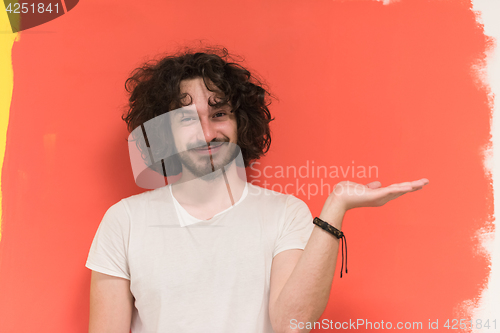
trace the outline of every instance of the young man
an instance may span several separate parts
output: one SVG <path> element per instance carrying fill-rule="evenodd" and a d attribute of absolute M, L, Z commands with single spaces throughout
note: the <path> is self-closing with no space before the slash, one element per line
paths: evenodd
<path fill-rule="evenodd" d="M 130 94 L 130 109 L 125 118 L 130 131 L 135 133 L 136 145 L 148 167 L 167 177 L 169 185 L 121 200 L 106 212 L 92 244 L 86 266 L 92 270 L 89 332 L 186 332 L 308 332 L 291 323 L 303 323 L 317 320 L 326 307 L 333 278 L 339 246 L 339 233 L 330 227 L 314 225 L 311 213 L 304 202 L 291 195 L 281 194 L 246 183 L 244 168 L 267 151 L 271 142 L 269 126 L 271 119 L 266 98 L 268 94 L 246 69 L 227 61 L 227 51 L 188 53 L 168 57 L 138 69 L 126 83 Z M 326 200 L 319 219 L 340 231 L 345 211 L 356 207 L 379 206 L 405 193 L 421 189 L 428 181 L 424 179 L 382 188 L 379 182 L 362 185 L 349 182 L 340 182 Z M 140 176 L 134 171 L 138 184 Z"/>

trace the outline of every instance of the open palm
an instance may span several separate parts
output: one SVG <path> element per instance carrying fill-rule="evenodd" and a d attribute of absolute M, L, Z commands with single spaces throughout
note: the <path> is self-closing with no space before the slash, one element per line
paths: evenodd
<path fill-rule="evenodd" d="M 346 210 L 359 207 L 376 207 L 381 206 L 390 201 L 406 193 L 419 190 L 429 183 L 429 180 L 424 178 L 419 180 L 394 184 L 382 188 L 379 181 L 372 182 L 365 185 L 359 184 L 349 181 L 344 181 L 339 183 L 335 186 L 334 190 L 330 195 L 336 203 L 341 205 Z"/>

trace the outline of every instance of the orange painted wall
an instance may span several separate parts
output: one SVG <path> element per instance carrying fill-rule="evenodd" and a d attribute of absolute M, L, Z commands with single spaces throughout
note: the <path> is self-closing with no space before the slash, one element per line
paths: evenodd
<path fill-rule="evenodd" d="M 39 332 L 87 332 L 90 272 L 84 265 L 93 236 L 106 209 L 120 199 L 143 191 L 135 186 L 128 158 L 125 124 L 119 119 L 127 100 L 123 85 L 130 71 L 157 53 L 171 51 L 200 39 L 227 47 L 230 51 L 245 57 L 245 65 L 261 76 L 277 99 L 270 108 L 276 119 L 272 124 L 273 141 L 269 155 L 260 161 L 259 172 L 265 167 L 316 165 L 329 166 L 377 166 L 378 174 L 370 178 L 344 177 L 322 179 L 332 185 L 346 178 L 364 184 L 378 179 L 384 185 L 427 177 L 431 183 L 422 191 L 408 194 L 380 208 L 365 208 L 347 212 L 344 228 L 349 244 L 349 272 L 342 280 L 335 276 L 330 302 L 322 318 L 338 321 L 362 319 L 373 321 L 422 321 L 425 329 L 429 321 L 465 318 L 459 310 L 463 301 L 477 299 L 489 276 L 488 260 L 477 252 L 479 242 L 473 237 L 478 229 L 491 226 L 493 203 L 491 179 L 484 174 L 482 150 L 489 140 L 491 110 L 486 87 L 471 68 L 473 64 L 481 65 L 488 42 L 467 1 L 421 1 L 403 0 L 387 6 L 375 1 L 179 1 L 103 1 L 87 0 L 59 19 L 23 32 L 12 49 L 14 85 L 2 178 L 3 209 L 2 236 L 0 243 L 0 333 Z M 307 184 L 321 185 L 321 178 L 254 178 L 259 171 L 248 170 L 253 182 L 262 185 L 265 179 L 269 188 L 293 184 L 288 190 L 307 202 L 314 216 L 319 214 L 326 195 L 307 195 Z M 306 184 L 303 193 L 294 184 Z"/>

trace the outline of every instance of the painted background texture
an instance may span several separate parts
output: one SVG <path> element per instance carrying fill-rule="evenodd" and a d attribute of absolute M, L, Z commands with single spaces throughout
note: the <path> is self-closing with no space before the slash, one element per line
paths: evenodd
<path fill-rule="evenodd" d="M 134 184 L 127 148 L 125 123 L 120 119 L 128 101 L 123 85 L 131 70 L 160 53 L 173 52 L 186 45 L 224 45 L 230 52 L 244 57 L 243 65 L 261 77 L 276 98 L 271 105 L 273 138 L 269 154 L 248 171 L 249 181 L 276 190 L 284 189 L 307 202 L 314 217 L 319 214 L 327 193 L 323 184 L 349 180 L 364 184 L 378 179 L 383 185 L 424 178 L 431 180 L 423 191 L 407 194 L 381 208 L 363 208 L 347 212 L 343 228 L 349 242 L 349 273 L 342 279 L 335 275 L 330 301 L 322 317 L 339 322 L 361 319 L 377 322 L 422 322 L 425 330 L 429 321 L 469 318 L 463 305 L 476 303 L 489 277 L 489 262 L 475 236 L 479 229 L 492 230 L 493 192 L 490 176 L 483 167 L 484 149 L 488 147 L 492 109 L 490 90 L 479 74 L 493 41 L 485 35 L 469 1 L 421 1 L 403 0 L 387 5 L 374 1 L 194 1 L 87 1 L 80 2 L 71 12 L 48 23 L 20 33 L 12 48 L 13 87 L 1 180 L 2 208 L 0 251 L 0 332 L 88 332 L 90 271 L 84 267 L 90 245 L 104 212 L 120 199 L 143 191 Z M 276 175 L 278 168 L 310 166 L 338 167 L 338 177 Z M 378 172 L 359 176 L 359 166 L 375 166 Z"/>

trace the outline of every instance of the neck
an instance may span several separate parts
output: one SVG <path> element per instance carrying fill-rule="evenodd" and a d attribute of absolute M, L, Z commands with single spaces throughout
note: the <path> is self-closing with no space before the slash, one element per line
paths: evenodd
<path fill-rule="evenodd" d="M 234 161 L 230 165 L 218 170 L 204 177 L 195 178 L 189 171 L 183 168 L 183 174 L 177 183 L 172 184 L 172 192 L 179 203 L 183 205 L 200 207 L 205 206 L 227 208 L 236 203 L 241 198 L 246 182 L 238 174 L 238 170 Z M 186 179 L 192 179 L 188 181 L 183 181 Z"/>

